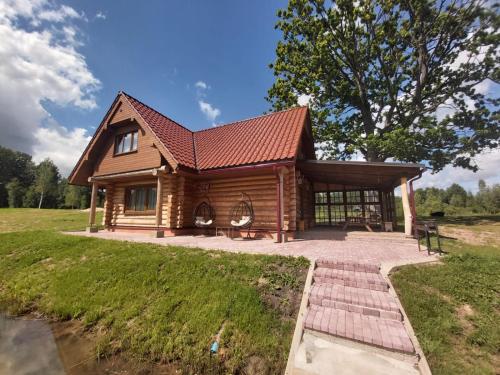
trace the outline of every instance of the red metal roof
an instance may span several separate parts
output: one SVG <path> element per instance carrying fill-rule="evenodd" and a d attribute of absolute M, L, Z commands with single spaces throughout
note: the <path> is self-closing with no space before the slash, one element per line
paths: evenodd
<path fill-rule="evenodd" d="M 287 110 L 219 126 L 204 130 L 193 132 L 165 116 L 129 95 L 124 93 L 128 100 L 180 165 L 199 170 L 203 170 L 294 159 L 296 155 L 302 132 L 307 116 L 308 107 L 295 107 Z"/>
<path fill-rule="evenodd" d="M 197 159 L 197 167 L 201 170 L 234 166 L 292 159 L 295 157 L 306 117 L 307 107 L 297 107 L 291 109 L 229 124 L 200 131 L 194 133 L 195 146 Z"/>
<path fill-rule="evenodd" d="M 134 108 L 149 126 L 164 145 L 172 154 L 175 159 L 179 164 L 192 168 L 196 168 L 196 164 L 194 155 L 193 140 L 193 136 L 191 131 L 138 100 L 127 94 L 123 93 Z"/>

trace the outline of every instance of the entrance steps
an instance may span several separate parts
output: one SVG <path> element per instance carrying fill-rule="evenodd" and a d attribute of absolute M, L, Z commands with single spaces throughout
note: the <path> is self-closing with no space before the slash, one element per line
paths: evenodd
<path fill-rule="evenodd" d="M 410 354 L 415 352 L 414 347 L 403 323 L 403 317 L 396 298 L 389 294 L 389 285 L 380 273 L 378 265 L 355 262 L 341 262 L 329 259 L 317 259 L 313 277 L 313 282 L 309 296 L 309 308 L 305 317 L 304 324 L 304 329 L 355 341 L 393 351 Z"/>
<path fill-rule="evenodd" d="M 325 283 L 316 283 L 312 286 L 309 300 L 311 304 L 327 307 L 331 307 L 357 313 L 402 321 L 402 316 L 395 298 L 387 293 L 379 291 Z"/>
<path fill-rule="evenodd" d="M 383 291 L 388 291 L 389 286 L 380 273 L 376 273 L 359 271 L 342 270 L 322 267 L 318 267 L 314 272 L 313 277 L 314 283 L 334 284 L 358 288 Z"/>

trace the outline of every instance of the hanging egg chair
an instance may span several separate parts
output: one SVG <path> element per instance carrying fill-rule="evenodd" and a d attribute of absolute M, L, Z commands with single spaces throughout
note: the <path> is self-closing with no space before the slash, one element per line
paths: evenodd
<path fill-rule="evenodd" d="M 208 227 L 214 223 L 215 219 L 215 211 L 212 206 L 208 197 L 205 197 L 203 201 L 197 205 L 194 211 L 193 217 L 195 226 L 200 228 L 204 228 Z"/>
<path fill-rule="evenodd" d="M 235 229 L 247 229 L 247 238 L 250 238 L 250 229 L 254 221 L 254 215 L 253 206 L 250 198 L 246 193 L 241 193 L 241 197 L 238 203 L 231 209 L 230 214 L 230 222 L 231 226 Z"/>

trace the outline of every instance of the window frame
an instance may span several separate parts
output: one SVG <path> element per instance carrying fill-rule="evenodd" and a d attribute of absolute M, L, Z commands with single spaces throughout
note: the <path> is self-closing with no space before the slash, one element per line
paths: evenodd
<path fill-rule="evenodd" d="M 113 149 L 113 156 L 119 156 L 134 153 L 138 151 L 138 135 L 139 131 L 137 130 L 131 130 L 131 131 L 120 133 L 115 135 L 115 137 Z M 118 149 L 120 141 L 127 137 L 129 135 L 131 136 L 130 141 L 129 150 L 127 151 L 118 151 Z M 135 144 L 136 148 L 134 150 L 133 148 Z M 122 144 L 122 148 L 123 150 L 123 146 Z"/>
<path fill-rule="evenodd" d="M 156 195 L 154 201 L 154 207 L 152 208 L 149 207 L 150 195 L 153 190 L 154 189 L 158 195 L 157 189 L 157 185 L 153 184 L 147 184 L 143 185 L 125 186 L 124 214 L 132 216 L 152 216 L 156 214 Z M 143 204 L 144 210 L 131 209 L 129 205 L 130 196 L 133 189 L 145 189 L 144 200 Z"/>
<path fill-rule="evenodd" d="M 338 190 L 340 189 L 330 190 L 328 184 L 326 189 L 314 191 L 314 197 L 313 201 L 314 207 L 314 217 L 315 225 L 322 226 L 329 226 L 342 225 L 346 222 L 347 218 L 354 219 L 369 219 L 372 224 L 381 224 L 383 220 L 383 205 L 380 197 L 381 191 L 375 188 L 348 189 Z M 373 221 L 372 215 L 378 217 Z"/>

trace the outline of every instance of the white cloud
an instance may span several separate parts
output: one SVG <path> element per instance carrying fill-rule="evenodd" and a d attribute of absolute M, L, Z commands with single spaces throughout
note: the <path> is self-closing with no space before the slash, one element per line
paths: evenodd
<path fill-rule="evenodd" d="M 310 104 L 312 99 L 312 95 L 302 94 L 297 97 L 297 104 L 301 106 L 305 106 Z"/>
<path fill-rule="evenodd" d="M 213 126 L 217 125 L 215 121 L 217 117 L 221 116 L 221 111 L 205 100 L 206 96 L 206 91 L 211 88 L 206 82 L 199 80 L 194 85 L 196 89 L 196 96 L 198 100 L 198 104 L 201 111 L 209 121 L 211 121 Z"/>
<path fill-rule="evenodd" d="M 435 174 L 428 172 L 424 173 L 421 179 L 415 182 L 415 187 L 430 187 L 445 188 L 449 186 L 453 183 L 457 183 L 463 186 L 466 190 L 477 191 L 478 180 L 483 179 L 489 184 L 500 184 L 500 178 L 499 170 L 500 162 L 500 149 L 494 149 L 496 150 L 486 151 L 478 155 L 475 159 L 476 163 L 479 167 L 479 171 L 475 173 L 469 170 L 451 166 L 447 166 L 441 171 Z"/>
<path fill-rule="evenodd" d="M 95 16 L 96 19 L 99 19 L 106 20 L 107 16 L 103 12 L 99 11 L 98 11 Z"/>
<path fill-rule="evenodd" d="M 195 87 L 199 89 L 204 90 L 208 89 L 210 87 L 203 81 L 198 81 L 195 83 Z"/>
<path fill-rule="evenodd" d="M 204 101 L 204 100 L 200 100 L 198 101 L 199 107 L 200 109 L 207 119 L 213 122 L 215 122 L 216 118 L 221 115 L 221 111 L 217 108 L 213 107 L 210 103 Z"/>
<path fill-rule="evenodd" d="M 35 132 L 35 137 L 38 142 L 33 146 L 34 156 L 34 161 L 38 163 L 46 158 L 50 158 L 59 168 L 62 175 L 65 176 L 69 174 L 75 165 L 84 149 L 89 142 L 91 138 L 86 129 L 81 128 L 77 128 L 70 130 L 60 126 L 50 128 L 40 128 Z"/>
<path fill-rule="evenodd" d="M 55 22 L 58 23 L 63 22 L 68 19 L 75 18 L 83 18 L 83 15 L 78 14 L 74 8 L 64 5 L 60 6 L 62 7 L 51 9 L 43 8 L 37 15 L 37 17 L 33 18 L 34 23 L 37 24 L 41 21 Z"/>
<path fill-rule="evenodd" d="M 43 102 L 50 101 L 60 106 L 72 106 L 86 110 L 98 107 L 93 94 L 100 86 L 100 82 L 89 69 L 84 56 L 76 50 L 81 44 L 77 39 L 77 30 L 75 25 L 68 22 L 83 18 L 72 8 L 64 5 L 57 7 L 47 0 L 19 0 L 15 1 L 3 0 L 0 5 L 0 81 L 0 143 L 4 146 L 34 154 L 36 160 L 58 152 L 64 144 L 72 144 L 73 148 L 63 148 L 67 150 L 65 158 L 58 158 L 61 168 L 66 168 L 64 161 L 79 153 L 83 147 L 76 147 L 75 143 L 82 140 L 84 129 L 69 130 L 55 123 Z M 31 27 L 24 29 L 22 21 L 28 21 Z M 66 136 L 66 143 L 60 140 Z"/>

